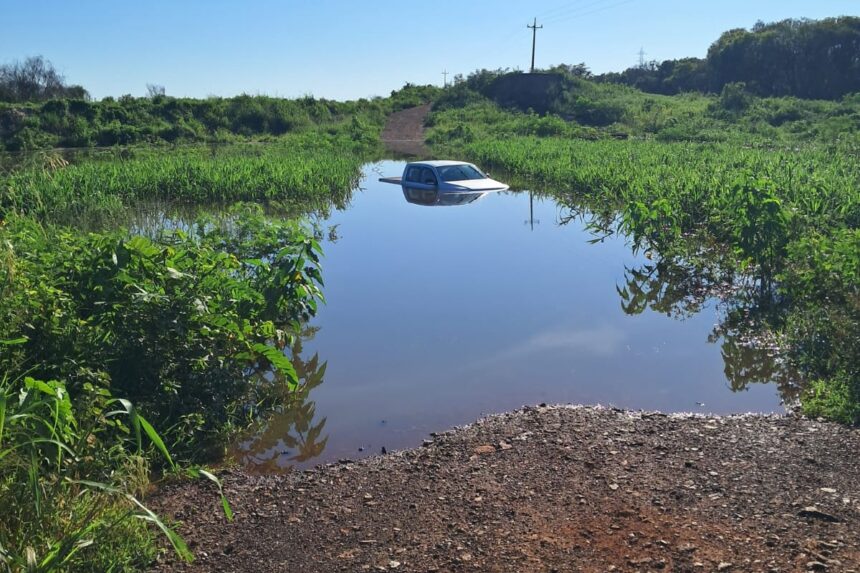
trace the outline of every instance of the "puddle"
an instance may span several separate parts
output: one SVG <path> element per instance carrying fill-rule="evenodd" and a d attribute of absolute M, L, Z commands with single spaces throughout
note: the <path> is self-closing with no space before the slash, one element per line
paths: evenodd
<path fill-rule="evenodd" d="M 639 285 L 650 289 L 651 299 L 663 297 L 681 282 L 697 278 L 658 269 L 643 254 L 634 254 L 622 238 L 612 237 L 596 243 L 581 221 L 551 200 L 522 192 L 489 193 L 475 200 L 438 202 L 406 195 L 398 186 L 377 182 L 379 175 L 400 175 L 403 162 L 384 162 L 367 166 L 362 188 L 354 193 L 349 210 L 334 212 L 324 224 L 335 227 L 324 247 L 325 299 L 299 354 L 301 375 L 314 383 L 261 430 L 234 446 L 232 456 L 262 471 L 275 471 L 416 446 L 431 432 L 470 422 L 483 415 L 543 402 L 597 404 L 672 412 L 730 413 L 783 411 L 780 389 L 785 393 L 793 382 L 769 351 L 755 351 L 713 332 L 724 316 L 715 298 L 675 304 L 669 312 L 657 312 L 632 293 Z"/>

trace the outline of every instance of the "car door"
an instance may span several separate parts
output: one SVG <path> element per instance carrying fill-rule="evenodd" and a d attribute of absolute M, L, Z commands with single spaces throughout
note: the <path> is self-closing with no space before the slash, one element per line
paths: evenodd
<path fill-rule="evenodd" d="M 434 171 L 428 167 L 424 166 L 416 166 L 412 168 L 418 171 L 410 174 L 409 186 L 421 189 L 432 190 L 437 190 L 438 182 Z"/>

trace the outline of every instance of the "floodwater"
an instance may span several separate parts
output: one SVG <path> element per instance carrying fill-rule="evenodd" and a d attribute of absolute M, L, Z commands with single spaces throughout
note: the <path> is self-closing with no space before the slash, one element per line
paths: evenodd
<path fill-rule="evenodd" d="M 730 344 L 713 332 L 723 315 L 717 300 L 704 300 L 697 311 L 681 318 L 647 309 L 638 314 L 625 313 L 623 293 L 633 273 L 647 271 L 651 261 L 642 254 L 634 254 L 622 236 L 596 243 L 578 218 L 560 225 L 567 212 L 550 199 L 519 192 L 492 193 L 470 203 L 426 206 L 409 202 L 399 186 L 377 182 L 379 175 L 400 175 L 404 163 L 389 161 L 367 166 L 362 188 L 355 192 L 350 209 L 334 213 L 324 224 L 332 227 L 332 240 L 324 242 L 324 291 L 327 301 L 311 324 L 298 356 L 299 373 L 310 383 L 306 392 L 259 431 L 233 448 L 232 456 L 261 471 L 276 471 L 420 445 L 429 433 L 472 422 L 483 415 L 541 403 L 599 404 L 668 412 L 735 413 L 784 411 L 777 384 L 761 384 L 780 371 L 770 355 Z"/>

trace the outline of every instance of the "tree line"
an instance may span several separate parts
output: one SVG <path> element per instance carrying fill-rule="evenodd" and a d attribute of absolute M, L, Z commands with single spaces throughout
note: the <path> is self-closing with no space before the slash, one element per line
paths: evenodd
<path fill-rule="evenodd" d="M 710 47 L 705 58 L 685 58 L 660 62 L 655 61 L 617 73 L 609 73 L 594 77 L 599 81 L 627 84 L 647 92 L 669 95 L 686 92 L 720 93 L 727 84 L 742 83 L 749 92 L 762 97 L 791 96 L 808 99 L 838 99 L 849 93 L 860 92 L 860 17 L 837 17 L 820 20 L 789 19 L 767 24 L 759 22 L 750 30 L 741 28 L 726 31 Z"/>

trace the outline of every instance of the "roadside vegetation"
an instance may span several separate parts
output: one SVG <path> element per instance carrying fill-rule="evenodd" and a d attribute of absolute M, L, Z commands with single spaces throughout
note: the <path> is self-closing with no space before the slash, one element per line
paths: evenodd
<path fill-rule="evenodd" d="M 430 126 L 439 128 L 430 134 L 431 142 L 444 141 L 449 134 L 455 139 L 463 140 L 512 135 L 585 139 L 651 139 L 663 142 L 729 142 L 745 147 L 751 145 L 766 147 L 795 145 L 806 142 L 833 144 L 844 142 L 860 146 L 860 94 L 849 94 L 836 100 L 807 100 L 794 97 L 764 98 L 755 95 L 742 83 L 727 84 L 718 95 L 688 93 L 672 96 L 644 93 L 637 89 L 621 85 L 594 82 L 583 77 L 583 68 L 561 65 L 546 70 L 559 79 L 552 98 L 519 108 L 498 106 L 492 99 L 492 85 L 498 79 L 518 72 L 480 70 L 470 75 L 444 93 L 434 107 L 434 111 L 449 111 L 446 115 L 435 114 L 430 117 Z"/>
<path fill-rule="evenodd" d="M 188 231 L 166 231 L 154 240 L 117 231 L 85 234 L 70 228 L 39 223 L 29 216 L 9 215 L 0 227 L 0 243 L 4 248 L 0 276 L 0 466 L 0 501 L 5 509 L 0 520 L 0 562 L 13 570 L 47 571 L 67 567 L 88 571 L 138 569 L 151 558 L 155 549 L 142 527 L 145 521 L 162 528 L 180 554 L 190 559 L 190 552 L 176 535 L 140 502 L 151 473 L 206 475 L 194 464 L 213 460 L 230 434 L 271 407 L 272 398 L 299 387 L 295 369 L 283 352 L 321 301 L 320 249 L 309 227 L 268 218 L 256 207 L 245 207 L 221 221 L 201 222 Z"/>
<path fill-rule="evenodd" d="M 163 146 L 182 143 L 256 141 L 274 141 L 283 135 L 307 132 L 358 132 L 369 141 L 376 141 L 388 113 L 427 102 L 442 90 L 429 86 L 406 85 L 388 97 L 341 102 L 308 96 L 297 99 L 244 95 L 228 98 L 212 97 L 205 99 L 177 98 L 165 95 L 160 88 L 147 97 L 124 96 L 93 101 L 86 97 L 72 98 L 66 95 L 24 100 L 3 96 L 3 83 L 0 75 L 0 150 L 19 151 L 54 148 L 79 148 L 142 144 Z M 29 89 L 27 93 L 53 93 L 46 80 Z"/>

